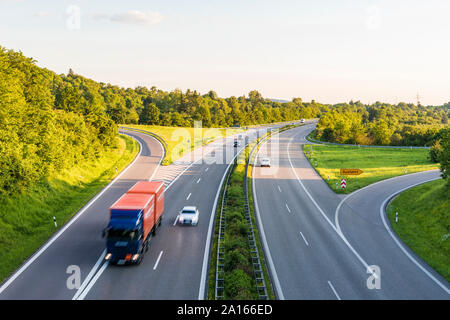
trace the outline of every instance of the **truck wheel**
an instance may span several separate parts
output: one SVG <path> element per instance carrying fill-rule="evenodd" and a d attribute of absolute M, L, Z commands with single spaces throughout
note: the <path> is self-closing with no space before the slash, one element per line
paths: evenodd
<path fill-rule="evenodd" d="M 162 222 L 162 216 L 161 216 L 158 223 L 158 227 L 160 227 Z"/>
<path fill-rule="evenodd" d="M 152 235 L 155 236 L 156 234 L 156 226 L 155 226 L 152 232 Z"/>

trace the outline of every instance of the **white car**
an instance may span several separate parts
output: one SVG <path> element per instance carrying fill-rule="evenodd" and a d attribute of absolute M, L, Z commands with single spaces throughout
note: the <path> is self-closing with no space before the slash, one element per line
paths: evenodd
<path fill-rule="evenodd" d="M 268 158 L 261 158 L 260 162 L 260 166 L 263 167 L 270 167 L 270 159 Z"/>
<path fill-rule="evenodd" d="M 303 123 L 305 123 L 305 119 L 302 118 L 300 122 Z"/>
<path fill-rule="evenodd" d="M 199 214 L 197 207 L 193 206 L 186 206 L 180 211 L 178 221 L 181 224 L 189 224 L 194 226 L 198 224 Z"/>

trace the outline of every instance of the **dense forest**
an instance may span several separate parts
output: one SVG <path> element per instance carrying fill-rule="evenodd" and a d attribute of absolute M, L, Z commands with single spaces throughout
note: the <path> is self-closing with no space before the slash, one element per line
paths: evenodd
<path fill-rule="evenodd" d="M 94 82 L 84 82 L 83 87 L 89 88 L 82 93 L 82 99 L 78 100 L 79 96 L 73 95 L 69 98 L 67 94 L 77 90 L 66 81 L 66 77 L 59 76 L 50 71 L 36 66 L 33 60 L 24 56 L 20 53 L 0 48 L 0 194 L 11 194 L 25 189 L 32 184 L 48 176 L 55 171 L 62 170 L 88 158 L 95 158 L 98 150 L 112 145 L 117 134 L 116 124 L 106 115 L 102 106 L 98 101 L 103 100 L 100 95 L 90 94 L 96 90 Z"/>
<path fill-rule="evenodd" d="M 443 129 L 448 126 L 450 103 L 440 106 L 418 106 L 411 104 L 401 103 L 394 105 L 378 102 L 372 105 L 365 105 L 359 102 L 349 102 L 351 103 L 333 105 L 330 110 L 320 117 L 315 134 L 317 138 L 325 141 L 341 143 L 369 145 L 430 146 L 442 136 Z"/>
<path fill-rule="evenodd" d="M 102 149 L 114 146 L 118 124 L 144 124 L 170 126 L 192 126 L 194 121 L 201 120 L 204 127 L 230 127 L 295 120 L 302 118 L 320 118 L 315 135 L 320 139 L 344 143 L 414 145 L 430 145 L 437 140 L 441 128 L 447 124 L 450 103 L 440 107 L 425 107 L 402 103 L 395 105 L 376 103 L 372 105 L 351 102 L 347 104 L 325 105 L 313 101 L 305 102 L 300 98 L 294 98 L 287 103 L 264 98 L 256 89 L 246 96 L 221 98 L 213 91 L 202 95 L 196 91 L 188 90 L 184 92 L 178 89 L 168 92 L 152 87 L 123 88 L 88 79 L 70 70 L 67 75 L 59 75 L 47 69 L 38 67 L 32 58 L 25 57 L 22 53 L 0 47 L 0 161 L 0 194 L 10 194 L 22 191 L 32 184 L 46 178 L 53 172 L 62 170 L 86 159 L 94 159 Z"/>

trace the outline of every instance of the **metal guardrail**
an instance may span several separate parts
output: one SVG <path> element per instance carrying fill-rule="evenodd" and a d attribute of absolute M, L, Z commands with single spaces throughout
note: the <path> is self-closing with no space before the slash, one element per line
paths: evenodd
<path fill-rule="evenodd" d="M 248 236 L 248 240 L 253 268 L 259 300 L 268 300 L 269 298 L 266 285 L 265 280 L 258 249 L 255 237 L 253 224 L 251 214 L 249 203 L 248 190 L 248 169 L 250 161 L 251 155 L 253 154 L 254 148 L 259 144 L 257 142 L 250 153 L 245 168 L 244 181 L 243 185 L 245 202 L 244 204 L 245 208 L 244 216 L 247 222 L 249 229 Z"/>
<path fill-rule="evenodd" d="M 224 277 L 225 272 L 224 268 L 225 264 L 225 249 L 224 245 L 226 224 L 226 217 L 224 213 L 225 202 L 227 198 L 227 194 L 229 179 L 236 165 L 236 159 L 235 161 L 232 167 L 231 166 L 228 172 L 224 187 L 221 204 L 219 219 L 219 225 L 217 245 L 217 251 L 216 272 L 215 295 L 215 300 L 223 299 L 224 297 L 225 282 Z"/>

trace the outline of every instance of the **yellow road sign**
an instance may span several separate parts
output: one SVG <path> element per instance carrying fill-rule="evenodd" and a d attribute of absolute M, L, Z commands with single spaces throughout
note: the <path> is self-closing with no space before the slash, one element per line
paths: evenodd
<path fill-rule="evenodd" d="M 359 175 L 363 173 L 363 171 L 359 169 L 340 169 L 340 174 L 341 176 L 346 175 Z"/>

